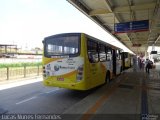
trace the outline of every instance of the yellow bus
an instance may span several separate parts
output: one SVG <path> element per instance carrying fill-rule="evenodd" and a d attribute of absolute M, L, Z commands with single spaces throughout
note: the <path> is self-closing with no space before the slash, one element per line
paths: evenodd
<path fill-rule="evenodd" d="M 44 49 L 43 58 L 43 81 L 44 85 L 49 86 L 58 87 L 77 90 L 87 90 L 110 81 L 113 77 L 122 72 L 121 52 L 122 50 L 118 48 L 100 40 L 90 36 L 84 33 L 62 33 L 64 34 L 59 34 L 47 37 L 43 40 Z"/>
<path fill-rule="evenodd" d="M 133 55 L 128 52 L 122 52 L 122 64 L 123 70 L 127 69 L 131 67 L 132 67 L 133 63 Z"/>

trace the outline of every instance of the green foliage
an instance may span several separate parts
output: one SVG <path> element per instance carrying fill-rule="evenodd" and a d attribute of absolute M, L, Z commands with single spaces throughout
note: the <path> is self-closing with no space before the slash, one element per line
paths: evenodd
<path fill-rule="evenodd" d="M 43 64 L 40 62 L 34 62 L 32 63 L 28 62 L 26 63 L 8 63 L 10 64 L 4 63 L 6 64 L 0 63 L 0 68 L 13 67 L 18 67 L 31 66 L 38 66 L 39 64 L 39 66 Z"/>

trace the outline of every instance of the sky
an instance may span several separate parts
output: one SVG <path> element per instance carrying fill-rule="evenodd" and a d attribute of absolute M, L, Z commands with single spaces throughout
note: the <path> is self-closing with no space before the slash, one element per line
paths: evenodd
<path fill-rule="evenodd" d="M 31 48 L 38 47 L 42 48 L 42 40 L 46 37 L 52 35 L 61 33 L 76 32 L 81 32 L 85 33 L 114 45 L 124 49 L 125 51 L 129 51 L 126 47 L 119 42 L 95 23 L 74 7 L 68 2 L 65 0 L 0 0 L 0 44 L 14 44 L 18 45 L 19 48 L 26 48 L 30 49 Z"/>

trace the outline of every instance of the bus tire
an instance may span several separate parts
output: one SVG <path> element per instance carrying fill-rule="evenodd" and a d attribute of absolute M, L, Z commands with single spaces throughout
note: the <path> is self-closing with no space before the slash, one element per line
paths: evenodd
<path fill-rule="evenodd" d="M 105 79 L 106 83 L 109 83 L 110 81 L 110 74 L 109 70 L 106 74 L 106 78 Z"/>

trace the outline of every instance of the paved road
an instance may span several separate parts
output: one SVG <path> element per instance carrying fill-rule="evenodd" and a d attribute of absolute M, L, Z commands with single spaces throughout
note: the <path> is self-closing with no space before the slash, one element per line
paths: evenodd
<path fill-rule="evenodd" d="M 21 86 L 3 90 L 0 90 L 0 114 L 4 113 L 8 113 L 27 114 L 47 114 L 51 113 L 58 114 L 62 113 L 67 109 L 81 100 L 88 95 L 96 91 L 96 89 L 87 91 L 76 91 L 59 88 L 53 87 L 46 87 L 42 85 L 42 82 L 38 82 L 30 84 Z"/>

